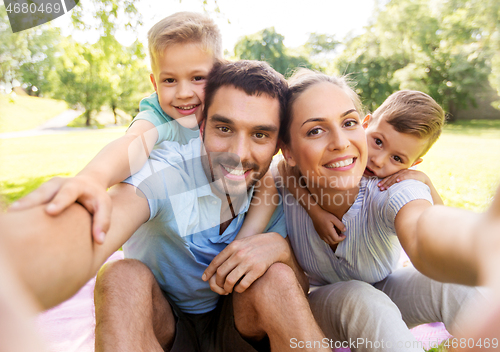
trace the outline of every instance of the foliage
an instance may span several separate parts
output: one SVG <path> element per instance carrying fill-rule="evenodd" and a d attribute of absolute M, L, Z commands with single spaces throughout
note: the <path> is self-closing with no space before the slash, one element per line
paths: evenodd
<path fill-rule="evenodd" d="M 142 16 L 138 11 L 136 5 L 138 0 L 91 0 L 86 2 L 80 1 L 73 10 L 71 15 L 73 24 L 76 29 L 87 30 L 92 28 L 99 29 L 102 37 L 110 37 L 114 35 L 117 29 L 121 29 L 118 23 L 121 23 L 127 29 L 133 29 L 142 25 Z"/>
<path fill-rule="evenodd" d="M 65 55 L 60 57 L 61 64 L 58 68 L 58 74 L 60 82 L 58 91 L 58 95 L 70 104 L 74 106 L 80 105 L 85 109 L 86 119 L 86 125 L 90 125 L 92 114 L 99 110 L 106 100 L 108 92 L 110 89 L 107 79 L 106 64 L 105 66 L 106 58 L 100 41 L 94 45 L 76 43 L 70 39 L 66 39 L 63 44 L 63 48 Z"/>
<path fill-rule="evenodd" d="M 144 93 L 152 89 L 149 79 L 149 71 L 145 63 L 145 48 L 139 41 L 135 41 L 130 47 L 124 47 L 112 37 L 105 40 L 104 52 L 106 57 L 105 64 L 108 72 L 109 92 L 106 102 L 115 115 L 115 125 L 117 122 L 117 110 L 118 108 L 131 115 L 135 115 L 138 108 L 139 102 L 145 95 Z"/>
<path fill-rule="evenodd" d="M 465 108 L 470 104 L 475 104 L 474 96 L 483 88 L 491 71 L 489 65 L 493 52 L 478 42 L 478 25 L 469 18 L 466 11 L 452 9 L 456 4 L 467 0 L 450 1 L 440 6 L 448 6 L 446 12 L 441 8 L 435 8 L 434 3 L 429 0 L 391 0 L 382 8 L 377 10 L 374 23 L 370 25 L 365 33 L 346 42 L 346 49 L 336 60 L 337 69 L 353 75 L 358 84 L 357 90 L 366 101 L 368 106 L 372 110 L 379 106 L 388 95 L 397 89 L 416 89 L 428 93 L 453 116 L 458 109 Z"/>
<path fill-rule="evenodd" d="M 93 115 L 100 110 L 103 105 L 108 104 L 114 112 L 119 108 L 132 114 L 137 109 L 138 103 L 148 88 L 148 71 L 144 62 L 145 55 L 143 45 L 137 42 L 129 47 L 124 47 L 112 37 L 104 37 L 94 44 L 81 44 L 68 39 L 63 43 L 65 55 L 60 57 L 60 64 L 57 71 L 60 82 L 58 95 L 74 106 L 80 105 L 85 108 L 86 126 L 90 126 Z"/>
<path fill-rule="evenodd" d="M 334 35 L 323 34 L 315 33 L 310 33 L 309 37 L 304 46 L 307 51 L 310 55 L 325 54 L 334 51 L 340 43 L 336 40 Z"/>
<path fill-rule="evenodd" d="M 285 37 L 275 31 L 274 27 L 270 27 L 251 35 L 245 36 L 238 41 L 235 45 L 234 51 L 237 59 L 259 60 L 268 62 L 275 70 L 285 75 L 298 66 L 308 66 L 310 64 L 307 58 L 303 56 L 297 56 L 291 55 L 283 43 Z"/>

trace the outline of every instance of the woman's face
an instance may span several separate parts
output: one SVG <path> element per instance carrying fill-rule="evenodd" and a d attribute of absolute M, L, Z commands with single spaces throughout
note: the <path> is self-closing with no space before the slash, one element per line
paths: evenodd
<path fill-rule="evenodd" d="M 288 163 L 292 166 L 297 166 L 301 173 L 307 180 L 309 186 L 324 188 L 328 187 L 338 190 L 350 190 L 358 185 L 366 166 L 367 158 L 367 142 L 361 118 L 356 110 L 353 102 L 343 90 L 335 85 L 327 82 L 321 82 L 310 87 L 297 98 L 292 107 L 292 121 L 290 129 L 291 143 L 283 151 Z"/>

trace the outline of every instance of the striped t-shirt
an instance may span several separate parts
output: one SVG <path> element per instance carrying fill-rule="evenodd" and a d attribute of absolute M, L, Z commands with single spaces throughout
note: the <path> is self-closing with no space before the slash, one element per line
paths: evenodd
<path fill-rule="evenodd" d="M 379 179 L 362 177 L 360 185 L 360 190 L 354 203 L 343 217 L 342 221 L 347 228 L 345 240 L 339 243 L 335 253 L 319 236 L 315 230 L 312 220 L 304 209 L 283 185 L 277 169 L 277 162 L 276 157 L 271 166 L 277 187 L 282 197 L 288 235 L 290 239 L 295 255 L 299 263 L 308 276 L 311 285 L 318 286 L 329 284 L 341 281 L 358 280 L 373 283 L 380 281 L 389 275 L 397 265 L 401 251 L 401 246 L 397 237 L 394 224 L 396 215 L 403 206 L 412 200 L 421 199 L 428 200 L 432 205 L 432 199 L 429 188 L 423 183 L 415 180 L 406 180 L 395 184 L 385 191 L 381 192 L 377 186 Z"/>

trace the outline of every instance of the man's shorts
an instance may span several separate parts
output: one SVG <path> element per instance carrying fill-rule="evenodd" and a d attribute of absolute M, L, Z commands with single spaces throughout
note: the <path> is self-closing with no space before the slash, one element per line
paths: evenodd
<path fill-rule="evenodd" d="M 255 344 L 247 342 L 237 331 L 235 326 L 233 309 L 232 294 L 225 296 L 221 296 L 216 308 L 211 312 L 200 314 L 189 314 L 183 312 L 165 295 L 173 311 L 176 318 L 176 333 L 173 346 L 170 352 L 257 352 L 255 351 L 264 352 L 270 351 L 269 341 L 267 337 Z"/>

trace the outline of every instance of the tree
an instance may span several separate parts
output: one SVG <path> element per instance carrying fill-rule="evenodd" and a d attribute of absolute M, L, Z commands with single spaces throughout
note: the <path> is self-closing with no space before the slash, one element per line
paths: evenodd
<path fill-rule="evenodd" d="M 378 106 L 392 91 L 400 89 L 418 89 L 429 94 L 453 116 L 459 109 L 475 103 L 474 96 L 484 86 L 489 70 L 486 57 L 483 52 L 477 52 L 477 41 L 472 40 L 473 30 L 464 25 L 465 21 L 452 21 L 452 17 L 442 16 L 433 8 L 428 0 L 392 0 L 383 8 L 377 10 L 374 24 L 369 27 L 366 33 L 352 40 L 337 61 L 337 65 L 348 66 L 347 72 L 352 72 L 362 77 L 357 87 L 372 109 Z"/>
<path fill-rule="evenodd" d="M 28 44 L 26 38 L 26 32 L 22 32 L 17 34 L 13 34 L 8 20 L 7 13 L 4 7 L 0 7 L 0 82 L 7 83 L 12 85 L 13 81 L 19 78 L 18 68 L 19 68 L 29 55 Z"/>
<path fill-rule="evenodd" d="M 326 54 L 334 51 L 337 47 L 341 43 L 336 40 L 334 35 L 322 34 L 314 33 L 310 33 L 308 39 L 304 45 L 307 52 L 311 55 Z"/>
<path fill-rule="evenodd" d="M 275 31 L 274 27 L 270 27 L 251 35 L 245 36 L 238 41 L 235 45 L 234 51 L 237 58 L 242 59 L 266 61 L 277 71 L 285 75 L 291 70 L 299 66 L 306 66 L 310 65 L 309 61 L 303 56 L 294 56 L 289 53 L 283 42 L 284 38 L 283 36 Z"/>
<path fill-rule="evenodd" d="M 107 101 L 113 112 L 115 117 L 115 125 L 117 122 L 117 110 L 118 108 L 132 115 L 137 111 L 140 100 L 148 90 L 152 89 L 149 79 L 149 71 L 145 63 L 145 50 L 142 44 L 137 41 L 128 47 L 124 47 L 112 37 L 106 39 L 104 45 L 104 51 L 106 58 L 106 67 L 110 88 Z"/>
<path fill-rule="evenodd" d="M 107 78 L 106 65 L 106 58 L 99 42 L 93 45 L 77 43 L 67 38 L 63 44 L 65 55 L 60 57 L 61 63 L 58 69 L 58 74 L 60 81 L 58 93 L 65 101 L 74 106 L 80 105 L 85 109 L 86 125 L 89 126 L 94 112 L 99 111 L 106 101 L 111 88 Z"/>

